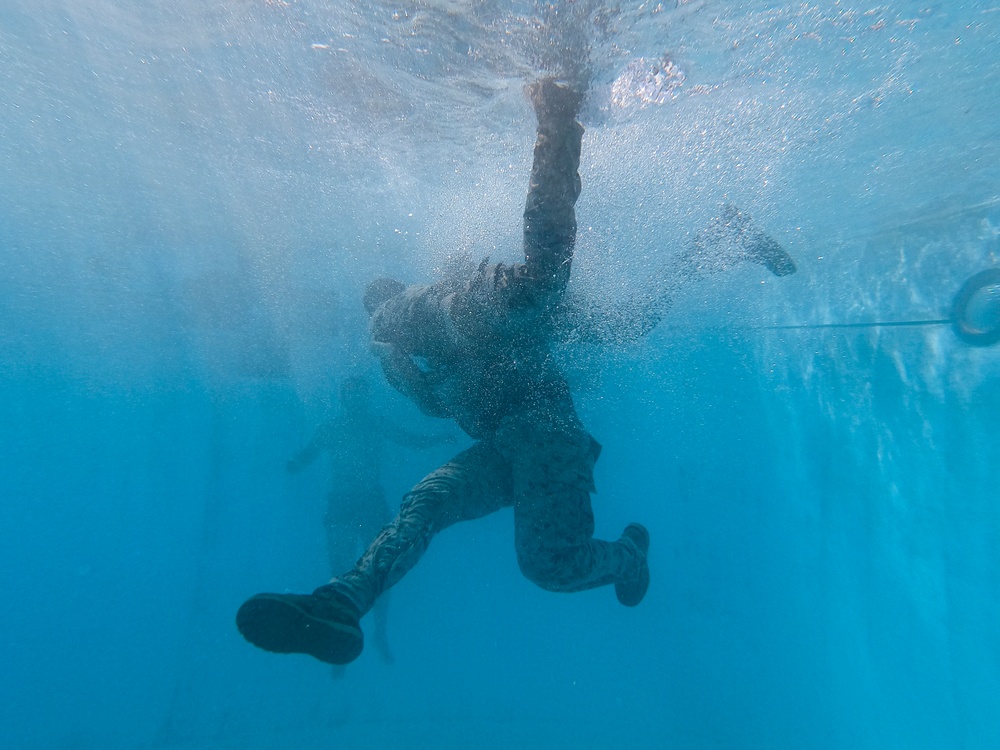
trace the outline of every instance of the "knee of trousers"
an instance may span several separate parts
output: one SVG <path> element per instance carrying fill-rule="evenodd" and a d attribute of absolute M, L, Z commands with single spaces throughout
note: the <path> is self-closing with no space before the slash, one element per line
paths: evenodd
<path fill-rule="evenodd" d="M 517 549 L 517 558 L 519 567 L 524 577 L 544 590 L 556 592 L 571 590 L 577 582 L 579 576 L 573 564 L 574 557 L 569 549 L 558 549 L 532 545 L 520 545 Z"/>
<path fill-rule="evenodd" d="M 452 495 L 452 488 L 447 480 L 435 478 L 422 481 L 404 496 L 400 506 L 399 517 L 413 521 L 419 518 L 432 527 L 440 526 Z"/>

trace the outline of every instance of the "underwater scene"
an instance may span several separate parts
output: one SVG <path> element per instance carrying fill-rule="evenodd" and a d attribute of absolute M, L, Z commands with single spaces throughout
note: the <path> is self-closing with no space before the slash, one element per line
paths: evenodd
<path fill-rule="evenodd" d="M 1000 0 L 666 0 L 4 0 L 0 5 L 0 663 L 0 744 L 19 750 L 261 750 L 273 748 L 582 748 L 991 750 L 1000 740 Z"/>

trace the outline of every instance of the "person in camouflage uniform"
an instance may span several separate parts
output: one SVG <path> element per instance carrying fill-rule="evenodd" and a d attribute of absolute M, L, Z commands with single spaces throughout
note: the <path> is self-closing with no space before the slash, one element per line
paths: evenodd
<path fill-rule="evenodd" d="M 386 278 L 369 284 L 364 301 L 371 316 L 372 345 L 389 383 L 409 398 L 427 415 L 452 419 L 476 442 L 419 483 L 406 495 L 396 519 L 382 530 L 353 568 L 308 595 L 258 594 L 245 602 L 236 617 L 239 629 L 253 645 L 277 653 L 304 653 L 333 664 L 349 663 L 363 651 L 363 637 L 359 622 L 379 598 L 417 563 L 436 533 L 457 522 L 482 517 L 504 507 L 513 507 L 515 547 L 520 570 L 530 580 L 547 591 L 572 592 L 613 584 L 619 601 L 630 608 L 640 603 L 649 587 L 648 532 L 638 523 L 629 524 L 616 542 L 595 539 L 590 493 L 594 491 L 593 468 L 602 448 L 579 421 L 566 379 L 554 361 L 550 347 L 564 314 L 564 293 L 570 277 L 576 234 L 575 204 L 581 189 L 579 170 L 583 126 L 576 120 L 584 93 L 548 77 L 528 87 L 538 123 L 523 226 L 524 263 L 482 263 L 471 277 L 409 287 Z M 649 327 L 659 319 L 661 305 L 648 312 Z"/>

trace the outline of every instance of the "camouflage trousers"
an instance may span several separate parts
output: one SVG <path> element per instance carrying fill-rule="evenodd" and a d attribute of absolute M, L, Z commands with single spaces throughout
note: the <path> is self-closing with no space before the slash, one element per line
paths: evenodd
<path fill-rule="evenodd" d="M 352 563 L 358 553 L 385 524 L 391 516 L 384 489 L 380 483 L 360 482 L 353 485 L 343 485 L 328 495 L 326 512 L 323 521 L 327 539 L 327 548 L 331 574 L 337 574 Z M 373 608 L 372 639 L 384 662 L 391 663 L 393 659 L 388 639 L 388 606 L 390 597 L 386 595 L 380 598 Z"/>
<path fill-rule="evenodd" d="M 506 507 L 513 507 L 515 548 L 520 569 L 527 578 L 548 591 L 573 592 L 609 584 L 634 575 L 639 563 L 632 546 L 593 539 L 594 519 L 589 495 L 593 490 L 593 468 L 601 448 L 575 418 L 568 420 L 524 414 L 506 418 L 494 435 L 473 445 L 424 478 L 405 496 L 397 517 L 383 529 L 351 570 L 331 580 L 332 587 L 352 601 L 363 615 L 370 610 L 380 595 L 401 579 L 420 559 L 436 533 L 457 522 L 479 518 Z"/>

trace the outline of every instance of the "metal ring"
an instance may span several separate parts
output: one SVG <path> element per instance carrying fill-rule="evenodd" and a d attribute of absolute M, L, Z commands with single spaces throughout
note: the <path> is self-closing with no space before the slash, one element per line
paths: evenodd
<path fill-rule="evenodd" d="M 983 328 L 972 322 L 969 317 L 970 306 L 976 294 L 986 287 L 995 286 L 1000 286 L 1000 268 L 983 270 L 974 275 L 965 282 L 954 299 L 951 317 L 952 325 L 956 335 L 965 343 L 975 346 L 989 346 L 1000 342 L 1000 316 L 991 326 Z"/>

